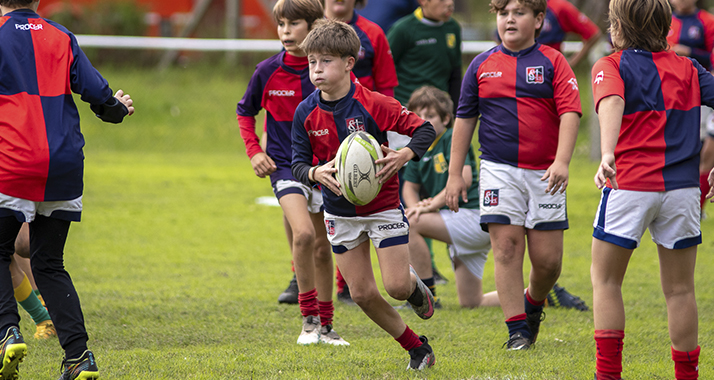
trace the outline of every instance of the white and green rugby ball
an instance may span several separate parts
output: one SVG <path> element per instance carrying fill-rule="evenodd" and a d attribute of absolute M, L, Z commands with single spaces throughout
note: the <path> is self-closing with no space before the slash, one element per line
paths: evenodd
<path fill-rule="evenodd" d="M 362 206 L 367 204 L 375 198 L 382 188 L 375 174 L 381 169 L 383 165 L 374 164 L 376 160 L 383 158 L 382 150 L 377 140 L 367 132 L 358 131 L 351 134 L 343 140 L 338 150 L 335 162 L 336 178 L 340 185 L 344 197 L 353 204 Z"/>

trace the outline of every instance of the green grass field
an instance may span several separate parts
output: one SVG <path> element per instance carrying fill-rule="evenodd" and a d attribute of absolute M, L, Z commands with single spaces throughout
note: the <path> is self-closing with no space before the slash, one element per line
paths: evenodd
<path fill-rule="evenodd" d="M 268 181 L 254 177 L 235 123 L 235 104 L 243 94 L 250 71 L 235 72 L 222 68 L 177 69 L 161 74 L 148 70 L 103 68 L 114 89 L 122 88 L 133 96 L 138 111 L 122 125 L 101 124 L 83 103 L 80 107 L 87 144 L 83 222 L 72 225 L 65 258 L 82 301 L 92 350 L 96 353 L 103 379 L 567 379 L 591 379 L 595 367 L 592 313 L 549 308 L 536 346 L 528 352 L 508 352 L 501 348 L 508 335 L 499 308 L 468 310 L 459 309 L 448 256 L 443 245 L 435 245 L 437 265 L 451 281 L 438 289 L 445 307 L 427 322 L 408 311 L 401 312 L 404 319 L 417 333 L 428 335 L 437 355 L 436 366 L 421 373 L 405 372 L 408 356 L 394 340 L 370 321 L 359 309 L 336 302 L 335 328 L 351 343 L 351 347 L 296 346 L 301 320 L 297 306 L 279 305 L 275 300 L 290 278 L 290 258 L 282 227 L 280 208 L 255 204 L 256 197 L 273 195 Z M 673 379 L 664 300 L 659 286 L 656 250 L 648 236 L 633 257 L 624 285 L 628 319 L 623 375 L 628 379 Z M 591 225 L 600 194 L 591 181 L 597 165 L 587 160 L 587 140 L 582 138 L 572 163 L 568 205 L 571 227 L 565 234 L 565 260 L 560 283 L 592 305 L 592 292 L 589 278 Z M 714 290 L 710 275 L 714 269 L 712 234 L 714 223 L 710 218 L 702 224 L 704 238 L 697 269 L 697 287 L 700 314 L 701 378 L 709 378 L 713 340 L 712 313 Z M 24 310 L 21 328 L 28 340 L 29 353 L 21 367 L 21 379 L 56 379 L 63 353 L 56 339 L 38 341 L 31 339 L 34 327 Z M 494 290 L 493 263 L 489 260 L 484 278 L 484 290 Z"/>

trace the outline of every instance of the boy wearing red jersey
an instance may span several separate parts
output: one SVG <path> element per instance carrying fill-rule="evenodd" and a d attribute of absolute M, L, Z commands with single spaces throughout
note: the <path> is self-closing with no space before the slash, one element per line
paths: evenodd
<path fill-rule="evenodd" d="M 679 56 L 668 48 L 667 36 L 672 16 L 667 0 L 612 0 L 609 9 L 612 40 L 616 52 L 599 60 L 592 69 L 594 98 L 601 127 L 601 144 L 602 160 L 594 180 L 603 195 L 594 222 L 591 276 L 593 286 L 595 339 L 597 345 L 596 364 L 596 378 L 600 380 L 621 379 L 625 321 L 625 311 L 621 288 L 630 258 L 645 231 L 649 230 L 659 254 L 661 286 L 666 300 L 672 356 L 677 380 L 698 378 L 698 322 L 694 277 L 697 247 L 701 242 L 699 211 L 699 153 L 701 146 L 699 138 L 700 105 L 714 106 L 714 77 L 693 59 Z"/>
<path fill-rule="evenodd" d="M 256 175 L 262 178 L 268 175 L 291 231 L 293 261 L 299 290 L 298 299 L 304 325 L 296 343 L 304 345 L 322 343 L 337 345 L 349 345 L 331 326 L 334 315 L 332 276 L 334 266 L 322 219 L 322 197 L 318 189 L 301 184 L 291 175 L 291 131 L 294 112 L 298 104 L 316 89 L 310 81 L 306 55 L 299 46 L 311 28 L 314 21 L 323 17 L 323 7 L 319 0 L 278 0 L 273 9 L 273 15 L 278 24 L 278 35 L 285 50 L 258 64 L 245 93 L 237 108 L 237 117 L 248 155 Z M 265 132 L 268 136 L 265 151 L 261 149 L 255 129 L 255 116 L 262 109 L 266 110 L 266 123 Z"/>
<path fill-rule="evenodd" d="M 369 242 L 373 242 L 378 257 L 385 289 L 395 299 L 408 300 L 417 314 L 425 320 L 434 314 L 433 295 L 409 267 L 408 237 L 409 226 L 400 203 L 396 173 L 407 161 L 421 157 L 433 141 L 435 134 L 432 126 L 400 105 L 397 100 L 369 90 L 350 81 L 350 74 L 359 53 L 360 43 L 356 32 L 348 25 L 339 21 L 319 20 L 301 46 L 308 55 L 310 78 L 318 89 L 300 104 L 295 113 L 292 132 L 293 150 L 292 170 L 294 177 L 306 184 L 321 183 L 325 209 L 325 223 L 336 261 L 351 291 L 352 299 L 371 319 L 401 344 L 411 357 L 408 368 L 419 370 L 433 366 L 434 353 L 425 336 L 418 337 L 404 322 L 398 313 L 381 295 L 377 287 L 372 269 Z M 383 146 L 385 157 L 376 162 L 385 166 L 376 174 L 383 186 L 376 198 L 365 206 L 355 206 L 344 198 L 335 177 L 334 159 L 340 144 L 352 131 L 367 131 L 381 144 L 387 143 L 387 129 L 413 137 L 411 141 L 403 150 L 395 151 Z M 312 166 L 313 155 L 319 160 L 319 166 Z"/>
<path fill-rule="evenodd" d="M 107 82 L 91 64 L 80 48 L 74 35 L 64 27 L 52 21 L 41 18 L 36 12 L 40 0 L 0 0 L 0 40 L 0 53 L 3 68 L 0 72 L 0 128 L 2 135 L 0 142 L 0 260 L 4 269 L 0 271 L 0 370 L 0 379 L 17 379 L 18 365 L 28 351 L 18 327 L 20 318 L 14 296 L 11 274 L 9 268 L 15 249 L 15 242 L 23 222 L 29 222 L 31 265 L 35 280 L 45 300 L 65 356 L 61 380 L 98 379 L 99 371 L 93 353 L 86 348 L 88 339 L 80 301 L 70 276 L 64 267 L 63 252 L 71 222 L 80 222 L 82 207 L 84 156 L 83 152 L 84 140 L 80 128 L 78 112 L 71 93 L 78 93 L 102 121 L 118 123 L 134 112 L 133 101 L 119 89 L 114 97 Z"/>
<path fill-rule="evenodd" d="M 467 189 L 462 173 L 464 162 L 479 116 L 480 120 L 479 138 L 481 155 L 480 189 L 481 227 L 489 231 L 494 254 L 496 286 L 509 333 L 508 350 L 526 350 L 537 340 L 545 299 L 560 275 L 563 246 L 563 230 L 568 228 L 565 191 L 568 183 L 568 168 L 575 144 L 581 111 L 579 93 L 575 75 L 562 54 L 554 49 L 536 42 L 547 5 L 546 0 L 491 0 L 491 10 L 497 13 L 497 25 L 502 44 L 476 57 L 470 65 L 464 78 L 453 134 L 451 159 L 446 190 L 447 205 L 454 211 L 459 210 L 459 197 L 467 201 Z M 532 267 L 527 291 L 523 294 L 523 265 L 526 242 Z"/>

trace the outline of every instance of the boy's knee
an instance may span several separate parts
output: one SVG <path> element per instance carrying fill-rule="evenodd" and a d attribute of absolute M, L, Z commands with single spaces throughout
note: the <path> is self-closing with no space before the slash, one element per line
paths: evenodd
<path fill-rule="evenodd" d="M 389 296 L 395 299 L 400 300 L 405 300 L 411 296 L 415 289 L 411 287 L 411 282 L 405 282 L 407 283 L 393 284 L 385 284 L 385 289 Z"/>
<path fill-rule="evenodd" d="M 357 287 L 350 287 L 350 295 L 355 303 L 363 309 L 368 309 L 375 298 L 379 297 L 380 295 L 376 288 L 372 289 L 364 289 Z"/>
<path fill-rule="evenodd" d="M 314 231 L 306 230 L 301 230 L 293 231 L 293 245 L 299 248 L 302 247 L 309 247 L 314 245 L 315 235 Z"/>

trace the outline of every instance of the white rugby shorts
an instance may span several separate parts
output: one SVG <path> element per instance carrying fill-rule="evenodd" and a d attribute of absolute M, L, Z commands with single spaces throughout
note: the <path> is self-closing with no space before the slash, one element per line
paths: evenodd
<path fill-rule="evenodd" d="M 0 216 L 15 216 L 19 222 L 33 222 L 37 213 L 46 217 L 78 222 L 81 218 L 82 206 L 82 196 L 72 200 L 64 201 L 58 201 L 36 202 L 14 197 L 0 193 Z"/>
<path fill-rule="evenodd" d="M 449 253 L 452 260 L 452 269 L 453 267 L 453 260 L 457 257 L 461 260 L 473 275 L 482 280 L 484 268 L 491 245 L 489 234 L 483 231 L 480 226 L 480 214 L 478 209 L 471 209 L 461 208 L 457 213 L 449 210 L 440 210 L 440 214 L 444 222 L 452 242 L 449 246 Z"/>
<path fill-rule="evenodd" d="M 649 229 L 653 241 L 657 244 L 669 249 L 683 249 L 702 243 L 700 227 L 700 189 L 696 187 L 659 192 L 651 192 L 620 190 L 616 190 L 606 187 L 602 191 L 601 200 L 595 217 L 593 237 L 629 249 L 638 247 L 645 230 Z"/>
<path fill-rule="evenodd" d="M 278 180 L 273 187 L 273 190 L 277 199 L 279 199 L 287 194 L 303 194 L 307 200 L 308 208 L 309 213 L 315 214 L 323 211 L 323 199 L 321 191 L 316 187 L 310 187 L 300 182 L 291 180 Z"/>
<path fill-rule="evenodd" d="M 333 215 L 327 212 L 324 213 L 324 217 L 327 234 L 334 253 L 340 254 L 353 249 L 370 238 L 375 248 L 382 248 L 409 243 L 409 224 L 402 207 L 397 209 L 389 210 L 365 216 L 346 217 Z"/>
<path fill-rule="evenodd" d="M 569 225 L 567 215 L 566 194 L 559 191 L 554 195 L 545 192 L 549 181 L 540 181 L 546 170 L 534 170 L 519 168 L 510 165 L 481 160 L 479 180 L 481 220 L 481 227 L 487 232 L 487 223 L 505 224 L 523 226 L 528 229 L 543 230 L 561 230 L 568 229 Z"/>

